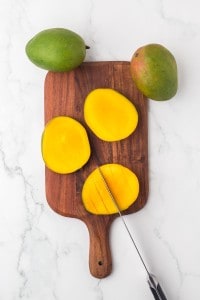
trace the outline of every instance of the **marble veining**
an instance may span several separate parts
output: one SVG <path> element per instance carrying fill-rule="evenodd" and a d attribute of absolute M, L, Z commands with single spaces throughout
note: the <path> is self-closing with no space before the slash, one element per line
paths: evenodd
<path fill-rule="evenodd" d="M 200 300 L 200 294 L 200 221 L 199 217 L 200 205 L 200 179 L 199 102 L 200 36 L 199 1 L 195 0 L 174 1 L 170 0 L 134 0 L 114 1 L 98 0 L 50 1 L 0 0 L 0 80 L 0 261 L 0 299 L 5 300 L 77 300 L 86 299 L 90 300 L 153 299 L 146 282 L 146 275 L 119 219 L 112 224 L 110 235 L 110 241 L 113 263 L 113 272 L 109 277 L 100 280 L 90 275 L 88 263 L 89 237 L 86 226 L 79 220 L 61 217 L 50 209 L 45 198 L 44 167 L 40 151 L 40 141 L 43 128 L 43 88 L 46 72 L 32 65 L 27 59 L 24 49 L 26 42 L 35 34 L 43 29 L 53 27 L 63 27 L 71 29 L 79 33 L 90 47 L 85 60 L 129 60 L 137 48 L 150 42 L 161 43 L 170 49 L 176 57 L 179 71 L 179 89 L 177 94 L 172 100 L 164 102 L 149 101 L 149 170 L 150 190 L 147 204 L 140 212 L 125 217 L 127 222 L 136 239 L 140 249 L 150 270 L 157 275 L 170 300 Z"/>

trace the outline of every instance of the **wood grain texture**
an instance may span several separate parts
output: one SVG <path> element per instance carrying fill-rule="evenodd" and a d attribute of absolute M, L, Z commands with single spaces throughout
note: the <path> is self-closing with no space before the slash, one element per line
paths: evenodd
<path fill-rule="evenodd" d="M 118 215 L 114 214 L 109 216 L 99 215 L 93 215 L 86 211 L 83 205 L 81 197 L 81 193 L 84 181 L 93 170 L 100 165 L 108 163 L 118 163 L 123 165 L 135 172 L 138 177 L 140 184 L 140 190 L 139 195 L 135 203 L 128 208 L 123 214 L 129 214 L 138 211 L 145 205 L 148 195 L 148 142 L 147 119 L 147 109 L 148 101 L 137 89 L 133 83 L 130 74 L 130 66 L 129 62 L 87 62 L 71 72 L 65 73 L 58 73 L 48 72 L 45 81 L 45 123 L 55 116 L 66 115 L 74 118 L 80 122 L 87 130 L 90 142 L 92 153 L 88 163 L 81 169 L 74 173 L 66 175 L 57 174 L 46 168 L 45 175 L 47 201 L 52 209 L 59 214 L 68 217 L 80 218 L 87 225 L 90 236 L 90 244 L 89 265 L 91 274 L 96 277 L 101 278 L 110 274 L 112 267 L 112 263 L 109 242 L 109 229 L 112 222 Z M 84 102 L 88 93 L 95 88 L 112 88 L 123 94 L 134 103 L 139 115 L 138 127 L 132 135 L 121 141 L 111 143 L 102 141 L 93 134 L 84 122 L 83 109 Z"/>

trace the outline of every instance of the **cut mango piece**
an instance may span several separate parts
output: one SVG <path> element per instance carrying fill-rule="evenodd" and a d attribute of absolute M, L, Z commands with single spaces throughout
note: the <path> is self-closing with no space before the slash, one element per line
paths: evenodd
<path fill-rule="evenodd" d="M 91 213 L 95 214 L 104 215 L 116 213 L 118 212 L 117 208 L 112 199 L 112 195 L 121 211 L 125 210 L 136 201 L 139 193 L 139 182 L 137 176 L 129 169 L 119 164 L 106 164 L 94 170 L 88 177 L 85 182 L 82 191 L 82 198 L 85 209 Z M 101 173 L 102 171 L 103 177 L 102 177 Z M 99 168 L 102 170 L 100 172 Z"/>
<path fill-rule="evenodd" d="M 97 137 L 105 141 L 111 142 L 120 140 L 124 139 L 130 135 L 136 129 L 138 122 L 138 114 L 134 104 L 130 101 L 124 96 L 118 92 L 112 89 L 106 88 L 100 88 L 94 90 L 90 92 L 86 98 L 84 105 L 84 117 L 87 124 Z"/>
<path fill-rule="evenodd" d="M 44 130 L 42 137 L 42 153 L 43 159 L 47 167 L 56 173 L 65 174 L 71 173 L 81 168 L 88 160 L 91 152 L 88 138 L 87 133 L 85 129 L 79 122 L 72 118 L 64 116 L 60 116 L 52 119 L 48 122 Z"/>

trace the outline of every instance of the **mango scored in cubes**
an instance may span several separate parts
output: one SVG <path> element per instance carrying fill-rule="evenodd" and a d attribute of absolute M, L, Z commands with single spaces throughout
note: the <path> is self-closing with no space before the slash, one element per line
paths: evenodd
<path fill-rule="evenodd" d="M 88 160 L 91 152 L 88 138 L 87 133 L 85 129 L 79 122 L 74 119 L 70 117 L 63 116 L 59 116 L 52 119 L 48 122 L 44 130 L 42 137 L 42 153 L 43 159 L 47 167 L 51 170 L 57 173 L 62 174 L 68 174 L 80 169 Z"/>
<path fill-rule="evenodd" d="M 101 171 L 111 192 L 121 211 L 125 210 L 136 201 L 139 193 L 139 182 L 137 176 L 129 169 L 119 164 L 106 164 L 101 166 Z M 84 184 L 82 191 L 82 198 L 85 209 L 91 213 L 95 214 L 104 215 L 113 214 L 118 212 L 116 207 L 108 190 L 104 180 L 98 168 L 89 175 Z"/>

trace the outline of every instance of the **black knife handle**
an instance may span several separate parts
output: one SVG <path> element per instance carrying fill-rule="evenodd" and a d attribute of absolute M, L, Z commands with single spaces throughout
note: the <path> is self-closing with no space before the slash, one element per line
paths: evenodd
<path fill-rule="evenodd" d="M 148 283 L 155 300 L 167 300 L 167 299 L 163 290 L 157 280 L 155 276 L 151 274 L 149 274 Z"/>

